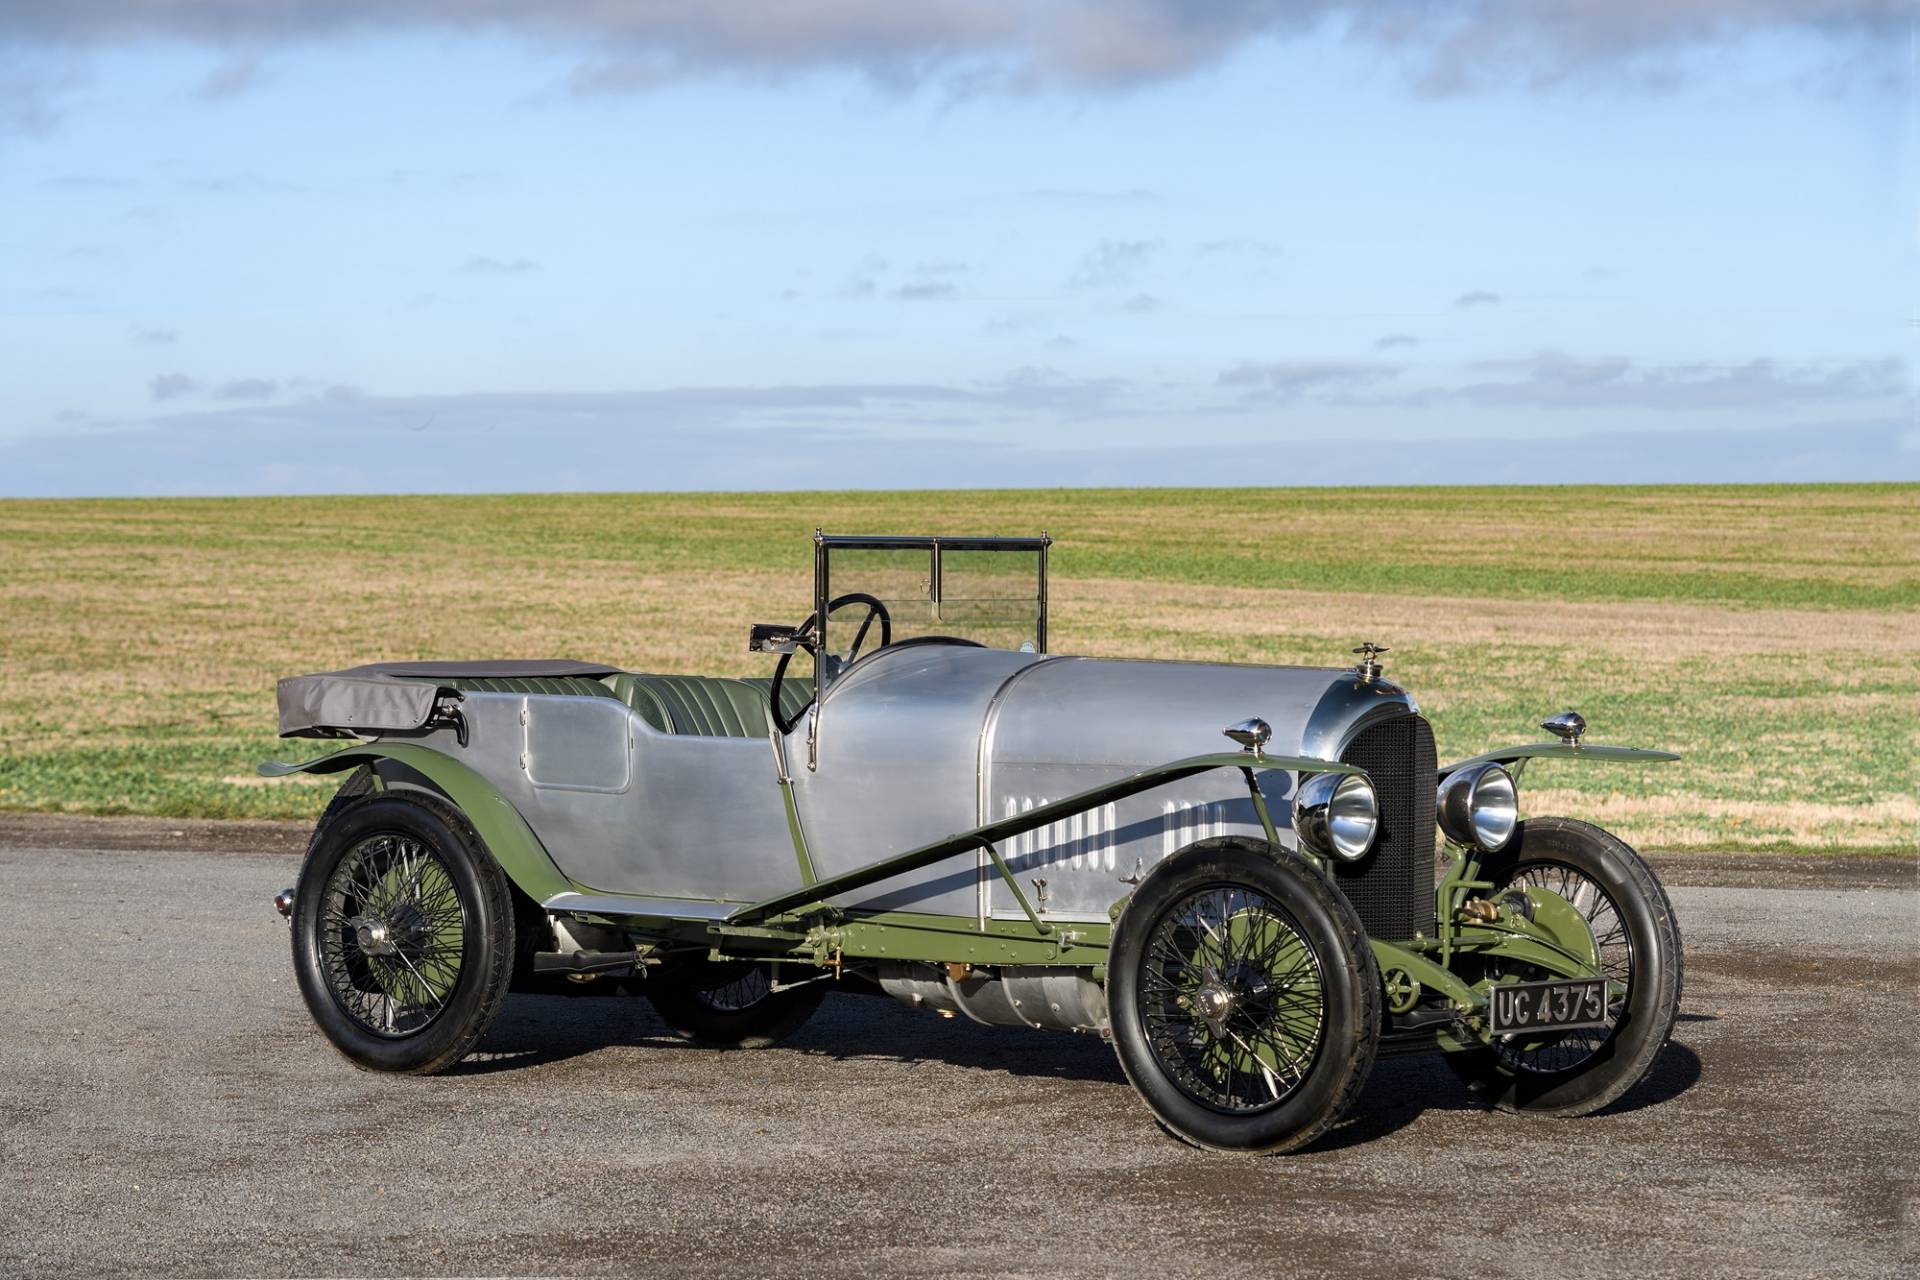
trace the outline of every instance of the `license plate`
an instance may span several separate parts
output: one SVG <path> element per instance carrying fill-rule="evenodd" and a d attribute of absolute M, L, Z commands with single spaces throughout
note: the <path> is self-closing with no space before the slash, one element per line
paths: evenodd
<path fill-rule="evenodd" d="M 1607 982 L 1603 979 L 1578 980 L 1494 985 L 1489 992 L 1489 1033 L 1495 1035 L 1547 1032 L 1606 1026 Z"/>

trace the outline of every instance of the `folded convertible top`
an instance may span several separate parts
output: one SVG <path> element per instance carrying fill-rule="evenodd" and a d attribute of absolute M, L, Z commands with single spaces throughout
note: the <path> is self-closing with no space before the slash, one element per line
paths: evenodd
<path fill-rule="evenodd" d="M 502 661 L 418 661 L 369 664 L 337 671 L 284 678 L 277 683 L 279 737 L 336 736 L 417 730 L 425 726 L 432 713 L 440 681 L 470 678 L 542 678 L 571 677 L 596 678 L 621 672 L 620 667 L 567 660 L 506 660 Z"/>

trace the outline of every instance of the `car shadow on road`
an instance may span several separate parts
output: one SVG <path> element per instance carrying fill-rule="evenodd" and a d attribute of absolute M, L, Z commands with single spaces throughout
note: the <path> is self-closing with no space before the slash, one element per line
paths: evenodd
<path fill-rule="evenodd" d="M 449 1075 L 481 1075 L 540 1068 L 617 1046 L 632 1045 L 685 1048 L 656 1018 L 646 1000 L 620 995 L 559 996 L 515 994 L 508 998 L 497 1021 L 468 1057 L 450 1071 Z"/>
<path fill-rule="evenodd" d="M 1685 1044 L 1671 1041 L 1643 1080 L 1620 1099 L 1596 1114 L 1614 1116 L 1669 1102 L 1691 1089 L 1703 1076 L 1703 1063 L 1697 1053 Z M 1682 1020 L 1709 1020 L 1713 1019 L 1689 1019 L 1684 1014 Z"/>
<path fill-rule="evenodd" d="M 1348 1120 L 1308 1148 L 1315 1151 L 1336 1151 L 1381 1139 L 1431 1111 L 1481 1111 L 1489 1108 L 1472 1094 L 1441 1056 L 1391 1058 L 1379 1063 Z M 1694 1086 L 1702 1076 L 1702 1060 L 1689 1046 L 1670 1042 L 1645 1078 L 1616 1102 L 1596 1113 L 1601 1116 L 1619 1115 L 1670 1102 Z"/>
<path fill-rule="evenodd" d="M 1002 1074 L 1013 1077 L 1128 1087 L 1111 1045 L 1095 1037 L 979 1025 L 962 1018 L 944 1019 L 908 1009 L 879 997 L 836 994 L 828 999 L 811 1021 L 775 1051 L 834 1061 L 892 1061 Z M 633 1047 L 688 1054 L 712 1053 L 679 1041 L 659 1020 L 647 1001 L 629 997 L 515 996 L 475 1053 L 451 1073 L 473 1075 L 533 1069 L 615 1047 Z M 1429 1055 L 1378 1061 L 1351 1119 L 1314 1145 L 1316 1150 L 1337 1150 L 1374 1141 L 1405 1127 L 1427 1112 L 1484 1109 L 1442 1059 Z M 1624 1114 L 1669 1102 L 1691 1089 L 1702 1076 L 1702 1061 L 1690 1046 L 1671 1042 L 1646 1078 L 1600 1115 Z"/>
<path fill-rule="evenodd" d="M 980 1025 L 965 1019 L 946 1019 L 907 1009 L 879 996 L 835 995 L 827 1000 L 807 1025 L 781 1044 L 780 1051 L 838 1060 L 890 1060 L 905 1063 L 927 1062 L 1025 1077 L 1126 1083 L 1109 1046 L 1096 1038 Z M 510 998 L 497 1022 L 470 1057 L 448 1074 L 475 1075 L 536 1068 L 616 1046 L 637 1047 L 684 1053 L 712 1053 L 681 1041 L 668 1030 L 645 1000 L 626 997 L 517 996 Z"/>

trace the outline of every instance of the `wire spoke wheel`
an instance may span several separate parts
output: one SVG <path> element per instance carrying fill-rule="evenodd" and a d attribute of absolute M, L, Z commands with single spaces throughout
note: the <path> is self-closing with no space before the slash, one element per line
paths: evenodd
<path fill-rule="evenodd" d="M 1596 879 L 1575 867 L 1559 862 L 1528 862 L 1507 880 L 1506 888 L 1545 890 L 1565 899 L 1584 918 L 1594 937 L 1600 970 L 1610 983 L 1604 1026 L 1565 1031 L 1543 1040 L 1523 1040 L 1515 1036 L 1495 1040 L 1491 1047 L 1499 1061 L 1516 1071 L 1543 1074 L 1565 1072 L 1590 1061 L 1613 1038 L 1626 1014 L 1633 991 L 1634 943 L 1617 904 Z M 1545 972 L 1524 974 L 1525 980 L 1541 980 L 1557 976 Z"/>
<path fill-rule="evenodd" d="M 363 1069 L 410 1074 L 435 1074 L 454 1066 L 478 1044 L 500 1012 L 513 976 L 516 947 L 512 890 L 504 873 L 461 811 L 442 797 L 421 792 L 377 790 L 349 783 L 317 827 L 297 882 L 290 940 L 300 993 L 316 1024 L 337 1050 Z"/>
<path fill-rule="evenodd" d="M 1590 933 L 1597 973 L 1609 983 L 1603 1026 L 1494 1040 L 1481 1047 L 1445 1054 L 1447 1064 L 1477 1096 L 1502 1110 L 1560 1116 L 1590 1115 L 1614 1103 L 1645 1078 L 1669 1042 L 1677 1018 L 1684 976 L 1684 952 L 1673 905 L 1650 866 L 1628 844 L 1597 826 L 1574 819 L 1546 815 L 1522 821 L 1506 848 L 1482 861 L 1481 875 L 1501 891 L 1520 890 L 1545 903 L 1549 894 L 1559 899 L 1540 921 L 1561 920 L 1571 933 L 1581 921 Z M 1495 981 L 1540 981 L 1561 976 L 1521 960 L 1492 957 L 1482 976 Z M 1584 952 L 1588 938 L 1578 936 L 1566 940 Z"/>
<path fill-rule="evenodd" d="M 1310 1072 L 1324 1039 L 1327 999 L 1321 961 L 1292 914 L 1265 895 L 1244 885 L 1219 883 L 1178 898 L 1154 923 L 1145 945 L 1138 1000 L 1148 1046 L 1167 1076 L 1192 1099 L 1224 1113 L 1250 1114 L 1276 1107 L 1295 1092 Z"/>
<path fill-rule="evenodd" d="M 417 1034 L 433 1024 L 447 1008 L 457 988 L 465 961 L 468 910 L 443 855 L 423 841 L 390 831 L 363 838 L 346 852 L 325 882 L 318 914 L 320 966 L 330 996 L 357 1025 L 378 1037 L 399 1038 Z"/>
<path fill-rule="evenodd" d="M 1199 1147 L 1270 1154 L 1299 1149 L 1322 1135 L 1350 1109 L 1371 1071 L 1381 1032 L 1381 981 L 1376 960 L 1353 908 L 1325 873 L 1304 857 L 1259 839 L 1224 837 L 1194 842 L 1165 859 L 1141 881 L 1119 914 L 1109 950 L 1107 992 L 1114 1047 L 1129 1081 L 1167 1132 Z"/>

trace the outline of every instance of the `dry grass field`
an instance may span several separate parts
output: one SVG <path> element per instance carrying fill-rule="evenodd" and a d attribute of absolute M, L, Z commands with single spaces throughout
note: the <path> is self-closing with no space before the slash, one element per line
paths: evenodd
<path fill-rule="evenodd" d="M 1391 645 L 1387 671 L 1419 696 L 1448 759 L 1535 736 L 1543 714 L 1578 706 L 1597 741 L 1666 746 L 1687 754 L 1682 764 L 1650 767 L 1535 766 L 1522 799 L 1530 811 L 1589 815 L 1651 849 L 1913 851 L 1920 803 L 1920 486 L 842 493 L 0 502 L 0 808 L 189 816 L 300 816 L 317 812 L 331 784 L 254 779 L 255 760 L 317 752 L 273 737 L 275 677 L 385 658 L 574 656 L 642 670 L 761 674 L 768 664 L 744 651 L 750 621 L 796 621 L 807 612 L 812 532 L 1053 532 L 1053 648 L 1059 652 L 1341 665 L 1362 638 Z"/>

